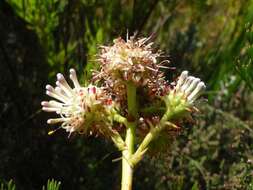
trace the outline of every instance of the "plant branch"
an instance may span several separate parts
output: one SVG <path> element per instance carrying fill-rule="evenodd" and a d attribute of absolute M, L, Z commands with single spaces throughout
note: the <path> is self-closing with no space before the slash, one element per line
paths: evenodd
<path fill-rule="evenodd" d="M 113 116 L 113 120 L 117 122 L 125 125 L 126 127 L 127 125 L 127 119 L 123 116 L 117 113 L 116 112 Z"/>
<path fill-rule="evenodd" d="M 177 128 L 178 127 L 174 124 L 168 121 L 169 120 L 173 118 L 177 113 L 175 112 L 173 112 L 169 109 L 168 109 L 163 116 L 159 123 L 154 127 L 151 126 L 150 132 L 146 135 L 144 139 L 136 151 L 131 158 L 131 164 L 134 166 L 141 160 L 148 149 L 148 147 L 151 141 L 155 139 L 163 129 L 169 126 L 171 126 L 175 128 Z"/>
<path fill-rule="evenodd" d="M 136 92 L 136 88 L 133 83 L 128 83 L 127 86 L 127 93 L 128 113 L 128 119 L 126 128 L 126 136 L 125 141 L 127 148 L 127 149 L 122 151 L 122 173 L 121 190 L 130 190 L 132 189 L 133 171 L 133 167 L 131 164 L 130 160 L 134 151 L 135 135 L 136 125 L 137 113 Z"/>

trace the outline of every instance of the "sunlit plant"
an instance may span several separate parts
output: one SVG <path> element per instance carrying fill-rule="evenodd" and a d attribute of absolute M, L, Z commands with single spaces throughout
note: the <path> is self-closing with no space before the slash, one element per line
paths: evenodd
<path fill-rule="evenodd" d="M 132 189 L 133 172 L 135 167 L 142 159 L 145 153 L 149 150 L 151 142 L 159 141 L 168 139 L 159 137 L 165 131 L 171 128 L 179 128 L 176 124 L 181 120 L 190 116 L 191 113 L 197 109 L 194 106 L 195 101 L 205 89 L 205 84 L 200 79 L 189 75 L 187 71 L 183 71 L 176 81 L 169 83 L 165 78 L 161 68 L 167 68 L 163 64 L 169 61 L 163 61 L 159 63 L 158 59 L 161 55 L 161 51 L 154 51 L 149 38 L 135 39 L 133 36 L 124 40 L 121 38 L 115 39 L 112 46 L 101 46 L 100 52 L 97 56 L 97 60 L 100 65 L 100 69 L 93 73 L 93 78 L 88 86 L 80 86 L 74 69 L 70 69 L 70 78 L 73 84 L 72 88 L 61 74 L 57 74 L 57 78 L 56 87 L 46 86 L 46 94 L 56 100 L 42 101 L 43 110 L 49 112 L 56 112 L 59 116 L 56 118 L 48 119 L 47 123 L 52 124 L 61 123 L 61 128 L 65 129 L 69 134 L 76 133 L 87 135 L 91 135 L 102 136 L 111 139 L 116 146 L 122 153 L 122 173 L 121 190 L 128 190 Z"/>

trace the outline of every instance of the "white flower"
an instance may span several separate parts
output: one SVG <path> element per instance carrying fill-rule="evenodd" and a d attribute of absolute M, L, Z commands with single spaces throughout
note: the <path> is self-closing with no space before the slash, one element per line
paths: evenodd
<path fill-rule="evenodd" d="M 62 74 L 58 73 L 57 78 L 56 87 L 54 88 L 50 85 L 46 85 L 46 94 L 53 98 L 57 100 L 45 101 L 41 103 L 43 111 L 50 112 L 55 112 L 61 117 L 50 119 L 46 122 L 49 124 L 62 123 L 61 127 L 71 134 L 72 132 L 87 133 L 91 133 L 101 124 L 105 125 L 109 122 L 109 113 L 112 106 L 112 101 L 109 96 L 107 96 L 103 89 L 92 85 L 90 85 L 87 87 L 81 87 L 77 79 L 75 70 L 70 68 L 70 78 L 74 85 L 74 88 L 71 88 L 67 82 Z"/>
<path fill-rule="evenodd" d="M 188 76 L 188 71 L 183 71 L 180 76 L 179 78 L 176 86 L 173 93 L 183 96 L 187 101 L 189 104 L 193 104 L 194 102 L 201 94 L 205 89 L 206 87 L 204 83 L 198 78 L 196 78 L 192 76 Z"/>
<path fill-rule="evenodd" d="M 195 100 L 200 96 L 205 89 L 206 87 L 204 83 L 198 78 L 196 78 L 192 76 L 188 76 L 188 71 L 183 71 L 179 77 L 175 87 L 171 89 L 167 95 L 161 98 L 163 99 L 165 103 L 167 108 L 171 110 L 179 113 L 191 109 L 194 105 Z"/>

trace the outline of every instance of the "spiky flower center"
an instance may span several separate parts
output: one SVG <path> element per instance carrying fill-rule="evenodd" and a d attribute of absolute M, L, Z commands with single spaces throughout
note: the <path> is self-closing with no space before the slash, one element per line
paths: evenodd
<path fill-rule="evenodd" d="M 148 88 L 148 90 L 153 92 L 161 90 L 165 85 L 166 82 L 164 78 L 163 74 L 159 69 L 162 65 L 157 63 L 161 52 L 155 52 L 151 45 L 154 43 L 147 43 L 151 38 L 144 38 L 137 40 L 133 38 L 135 37 L 130 37 L 130 39 L 124 40 L 121 38 L 114 40 L 114 44 L 111 46 L 102 46 L 100 54 L 98 56 L 98 60 L 102 69 L 99 72 L 95 73 L 93 79 L 96 80 L 101 80 L 104 82 L 105 86 L 110 88 L 118 97 L 124 96 L 126 91 L 125 87 L 126 83 L 130 82 L 134 84 L 135 86 Z"/>

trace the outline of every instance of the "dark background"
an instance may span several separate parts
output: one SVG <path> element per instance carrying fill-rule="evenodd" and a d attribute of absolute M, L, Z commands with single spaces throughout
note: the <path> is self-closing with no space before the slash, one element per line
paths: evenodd
<path fill-rule="evenodd" d="M 98 138 L 75 136 L 68 138 L 68 134 L 62 129 L 50 136 L 46 134 L 53 129 L 45 123 L 49 115 L 41 112 L 40 101 L 47 99 L 44 88 L 47 83 L 54 84 L 56 72 L 67 74 L 69 68 L 74 67 L 83 82 L 90 77 L 90 70 L 97 67 L 95 58 L 99 45 L 111 43 L 114 38 L 135 33 L 141 37 L 153 35 L 154 46 L 161 49 L 178 70 L 166 73 L 170 80 L 183 70 L 187 69 L 195 76 L 202 78 L 207 84 L 206 103 L 200 103 L 200 113 L 195 116 L 195 124 L 184 126 L 184 130 L 180 133 L 163 154 L 146 156 L 144 160 L 136 169 L 133 189 L 156 189 L 160 190 L 203 189 L 252 189 L 253 181 L 252 171 L 253 157 L 253 68 L 252 64 L 253 48 L 253 0 L 247 0 L 147 0 L 19 0 L 0 0 L 0 165 L 0 180 L 4 186 L 11 178 L 19 190 L 28 190 L 41 189 L 48 179 L 54 179 L 61 182 L 61 189 L 78 189 L 82 190 L 119 189 L 120 183 L 120 162 L 111 162 L 120 155 L 111 143 Z"/>

